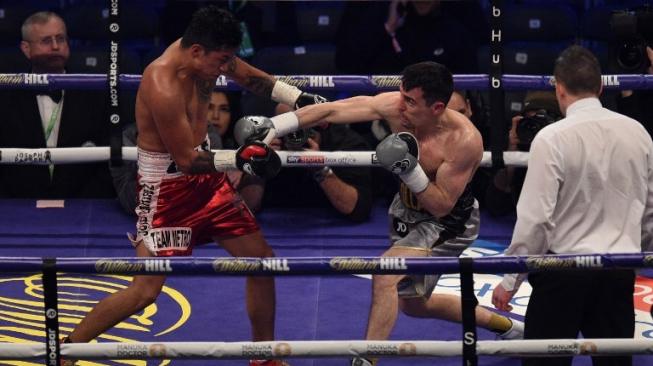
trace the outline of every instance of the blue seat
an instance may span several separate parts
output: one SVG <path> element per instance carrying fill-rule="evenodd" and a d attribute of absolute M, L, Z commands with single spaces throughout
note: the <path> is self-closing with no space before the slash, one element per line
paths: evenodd
<path fill-rule="evenodd" d="M 561 51 L 572 43 L 570 42 L 557 42 L 553 43 L 537 42 L 507 42 L 503 48 L 503 57 L 502 62 L 504 74 L 519 74 L 548 75 L 552 74 L 555 60 Z M 491 62 L 489 46 L 482 46 L 477 53 L 477 57 L 480 73 L 489 73 Z"/>
<path fill-rule="evenodd" d="M 68 72 L 75 73 L 106 74 L 109 66 L 109 53 L 108 49 L 95 47 L 83 48 L 72 49 L 70 59 L 67 68 Z M 122 47 L 119 67 L 121 73 L 139 74 L 143 72 L 139 54 L 134 51 Z"/>
<path fill-rule="evenodd" d="M 68 8 L 62 15 L 67 24 L 69 37 L 84 45 L 103 45 L 109 35 L 108 25 L 109 9 L 105 2 L 83 4 Z M 154 9 L 146 8 L 137 4 L 126 3 L 126 5 L 121 7 L 120 20 L 120 36 L 123 43 L 129 45 L 136 43 L 146 44 L 142 47 L 151 47 L 156 41 L 158 34 L 158 15 Z"/>
<path fill-rule="evenodd" d="M 309 42 L 333 42 L 344 10 L 344 2 L 340 1 L 332 2 L 316 2 L 306 3 L 298 2 L 296 8 L 297 18 L 297 27 L 300 39 Z"/>
<path fill-rule="evenodd" d="M 548 75 L 552 74 L 555 60 L 557 57 L 571 42 L 544 43 L 534 42 L 512 42 L 505 45 L 504 50 L 504 73 L 511 74 L 529 74 Z"/>

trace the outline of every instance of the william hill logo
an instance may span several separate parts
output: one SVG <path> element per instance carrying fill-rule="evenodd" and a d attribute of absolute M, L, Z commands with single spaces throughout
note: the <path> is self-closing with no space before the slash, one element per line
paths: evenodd
<path fill-rule="evenodd" d="M 600 255 L 580 255 L 570 258 L 544 257 L 531 257 L 526 260 L 526 264 L 529 269 L 558 269 L 581 268 L 599 268 L 603 267 L 602 259 Z"/>
<path fill-rule="evenodd" d="M 399 88 L 401 82 L 401 78 L 396 75 L 372 75 L 371 78 L 371 83 L 375 86 L 379 88 Z"/>
<path fill-rule="evenodd" d="M 589 255 L 591 256 L 578 256 L 575 258 L 576 262 L 576 267 L 581 268 L 599 268 L 603 267 L 602 259 L 601 256 L 593 255 Z"/>
<path fill-rule="evenodd" d="M 363 272 L 372 270 L 395 271 L 404 271 L 408 269 L 405 258 L 395 257 L 388 257 L 376 259 L 354 258 L 348 258 L 340 257 L 340 258 L 332 258 L 329 264 L 331 268 L 337 271 L 344 271 Z"/>
<path fill-rule="evenodd" d="M 601 78 L 602 78 L 602 82 L 604 86 L 620 86 L 620 82 L 617 75 L 602 75 Z"/>
<path fill-rule="evenodd" d="M 15 85 L 22 84 L 24 80 L 24 76 L 21 74 L 0 74 L 0 85 Z"/>
<path fill-rule="evenodd" d="M 333 76 L 309 76 L 309 86 L 311 87 L 330 88 L 334 88 L 335 86 L 333 79 Z"/>
<path fill-rule="evenodd" d="M 263 271 L 274 272 L 289 272 L 290 270 L 287 259 L 269 258 L 251 261 L 253 260 L 237 259 L 239 258 L 230 259 L 224 258 L 226 259 L 217 259 L 212 263 L 213 271 L 227 273 L 250 273 Z"/>
<path fill-rule="evenodd" d="M 144 267 L 143 263 L 132 263 L 122 260 L 109 260 L 101 259 L 96 261 L 95 268 L 98 273 L 112 273 L 121 274 L 139 272 L 143 271 Z"/>
<path fill-rule="evenodd" d="M 576 265 L 574 259 L 564 259 L 552 257 L 531 257 L 526 260 L 526 264 L 529 269 L 553 269 L 568 268 L 572 268 Z"/>
<path fill-rule="evenodd" d="M 101 259 L 96 261 L 95 268 L 98 273 L 128 274 L 144 272 L 152 272 L 156 273 L 163 272 L 172 272 L 171 259 L 146 259 L 141 263 L 133 263 L 122 260 L 113 260 Z"/>
<path fill-rule="evenodd" d="M 47 74 L 23 74 L 24 76 L 24 83 L 30 85 L 48 85 L 49 83 Z"/>

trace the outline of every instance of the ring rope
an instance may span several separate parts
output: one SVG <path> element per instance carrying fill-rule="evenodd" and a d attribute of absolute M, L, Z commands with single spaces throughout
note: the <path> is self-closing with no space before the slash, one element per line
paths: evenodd
<path fill-rule="evenodd" d="M 70 358 L 91 359 L 237 359 L 262 358 L 327 358 L 359 356 L 364 357 L 453 357 L 462 355 L 462 341 L 424 341 L 410 340 L 392 341 L 323 340 L 319 341 L 223 342 L 145 342 L 123 343 L 82 343 L 61 345 L 61 354 Z M 478 355 L 497 356 L 525 356 L 556 357 L 579 355 L 616 355 L 653 354 L 653 340 L 637 339 L 547 339 L 535 340 L 478 341 L 476 349 Z M 0 347 L 0 360 L 41 358 L 45 355 L 46 349 L 43 343 L 17 344 L 2 343 Z"/>
<path fill-rule="evenodd" d="M 66 148 L 0 148 L 0 164 L 31 165 L 70 164 L 108 161 L 110 157 L 110 147 L 68 147 Z M 354 167 L 378 166 L 375 151 L 277 151 L 283 167 L 319 167 L 323 166 L 338 167 Z M 529 153 L 517 151 L 505 151 L 504 156 L 506 165 L 527 167 Z M 137 147 L 122 147 L 122 156 L 124 161 L 137 161 Z M 482 156 L 481 167 L 491 167 L 491 153 L 486 151 Z"/>
<path fill-rule="evenodd" d="M 58 272 L 78 273 L 136 275 L 161 274 L 190 276 L 215 274 L 228 275 L 331 275 L 354 274 L 444 274 L 460 272 L 460 258 L 456 257 L 285 257 L 263 258 L 234 257 L 152 258 L 130 257 L 95 258 L 63 257 L 57 259 L 53 266 Z M 619 254 L 547 255 L 523 256 L 499 256 L 470 258 L 474 272 L 488 274 L 511 273 L 522 273 L 552 270 L 591 270 L 637 268 L 653 268 L 653 252 Z M 39 257 L 0 257 L 0 273 L 12 273 L 41 272 L 43 259 Z"/>
<path fill-rule="evenodd" d="M 392 91 L 398 89 L 401 81 L 401 76 L 397 75 L 275 75 L 274 78 L 308 91 L 346 91 L 371 92 Z M 107 76 L 103 74 L 34 74 L 24 73 L 12 74 L 0 73 L 0 89 L 12 89 L 18 87 L 30 89 L 71 89 L 94 90 L 106 89 L 107 81 Z M 553 89 L 553 75 L 525 75 L 503 74 L 502 79 L 502 87 L 507 90 Z M 653 89 L 653 75 L 645 74 L 612 74 L 602 76 L 604 89 Z M 475 90 L 488 90 L 490 83 L 490 77 L 486 74 L 459 74 L 454 76 L 454 83 L 456 88 Z M 140 83 L 141 75 L 133 74 L 119 74 L 119 84 L 126 90 L 136 90 Z M 216 90 L 243 90 L 240 86 L 230 79 L 220 75 L 216 81 Z"/>
<path fill-rule="evenodd" d="M 493 351 L 482 348 L 493 341 L 481 341 L 476 343 L 476 353 L 492 355 L 499 354 L 565 356 L 581 354 L 624 354 L 653 353 L 652 341 L 625 339 L 604 339 L 600 340 L 557 340 L 501 341 Z M 246 270 L 250 264 L 260 274 L 306 274 L 333 273 L 335 269 L 343 269 L 335 273 L 435 273 L 428 265 L 410 262 L 415 258 L 401 258 L 390 264 L 379 258 L 362 259 L 353 257 L 352 266 L 338 267 L 311 266 L 288 262 L 294 259 L 274 258 L 267 269 L 265 259 L 245 258 Z M 599 269 L 604 268 L 636 268 L 653 266 L 653 253 L 638 253 L 639 257 L 631 254 L 617 255 L 552 256 L 512 258 L 500 272 L 512 273 L 559 268 Z M 401 79 L 395 75 L 346 76 L 296 75 L 275 77 L 308 91 L 327 91 L 338 90 L 375 92 L 398 89 Z M 107 82 L 106 75 L 73 74 L 69 75 L 25 74 L 0 74 L 0 89 L 22 87 L 32 89 L 104 89 Z M 349 158 L 352 152 L 337 152 L 331 157 L 322 152 L 282 152 L 283 166 L 374 166 L 375 153 L 365 152 L 358 158 Z M 325 342 L 332 346 L 336 343 L 354 342 L 362 347 L 360 356 L 405 356 L 418 355 L 416 342 L 388 345 L 391 349 L 369 347 L 384 347 L 380 342 L 348 341 L 310 341 L 306 356 L 321 357 L 351 356 L 358 348 L 344 348 L 344 354 L 315 356 L 315 344 Z M 0 163 L 23 164 L 50 164 L 80 162 L 78 157 L 64 156 L 63 149 L 0 149 Z M 271 347 L 280 347 L 278 357 L 303 357 L 299 352 L 289 352 L 291 344 L 299 349 L 302 342 L 257 342 L 253 343 L 217 343 L 226 347 L 238 345 L 231 356 L 223 351 L 218 358 L 252 358 L 244 347 L 264 357 Z M 118 262 L 114 259 L 104 259 L 113 266 L 99 266 L 101 268 L 115 270 L 134 268 L 145 274 L 169 273 L 173 267 L 178 270 L 178 262 L 171 259 L 158 259 L 131 263 L 129 257 L 125 263 Z M 549 76 L 527 75 L 502 75 L 501 80 L 505 90 L 551 89 L 553 78 Z M 653 75 L 603 75 L 603 84 L 606 89 L 653 89 Z M 120 348 L 124 358 L 168 357 L 167 346 L 174 348 L 175 344 L 149 343 L 144 357 L 130 353 L 139 343 L 117 344 L 110 351 L 116 354 L 105 358 L 118 358 Z M 454 75 L 457 88 L 487 90 L 490 84 L 488 75 Z M 230 271 L 241 267 L 215 265 L 220 259 L 215 259 L 211 265 L 212 273 L 245 275 L 250 273 L 242 270 Z M 137 89 L 141 79 L 140 75 L 121 75 L 118 83 L 126 89 Z M 473 269 L 478 273 L 496 273 L 500 264 L 475 261 Z M 239 86 L 227 78 L 221 77 L 216 80 L 216 89 L 239 90 Z M 448 342 L 456 345 L 439 344 L 445 351 L 454 350 L 452 356 L 463 354 L 462 342 Z M 73 345 L 62 345 L 62 354 L 77 358 Z M 506 161 L 507 165 L 527 165 L 528 153 L 517 153 L 521 160 L 516 164 Z M 0 360 L 4 357 L 5 345 L 16 353 L 18 344 L 0 344 Z M 108 151 L 98 153 L 102 159 L 84 161 L 105 161 L 110 159 L 109 148 L 100 148 Z M 42 344 L 36 344 L 42 357 L 53 350 Z M 490 155 L 487 151 L 483 157 L 482 166 L 491 166 Z M 26 263 L 19 263 L 12 268 L 20 268 L 19 272 L 32 267 Z M 459 262 L 438 267 L 444 269 L 459 268 Z M 43 260 L 39 257 L 36 271 L 42 270 Z M 124 160 L 136 160 L 135 147 L 133 153 Z M 80 344 L 83 349 L 108 344 L 96 345 Z M 84 148 L 83 157 L 90 155 L 89 148 Z M 516 353 L 508 353 L 514 344 Z M 515 153 L 503 152 L 505 158 Z M 518 270 L 507 268 L 515 266 L 526 270 Z M 98 266 L 96 261 L 92 269 L 97 270 Z M 365 270 L 360 272 L 360 262 Z M 194 345 L 189 341 L 183 345 Z M 441 342 L 427 342 L 433 345 Z M 178 349 L 180 355 L 185 351 Z"/>

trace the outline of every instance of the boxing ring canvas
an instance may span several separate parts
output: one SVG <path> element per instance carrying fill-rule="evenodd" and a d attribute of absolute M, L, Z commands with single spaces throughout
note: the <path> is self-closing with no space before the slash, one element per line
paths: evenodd
<path fill-rule="evenodd" d="M 123 213 L 114 200 L 65 200 L 65 208 L 36 208 L 35 200 L 0 200 L 0 256 L 27 257 L 106 257 L 133 256 L 134 252 L 124 233 L 134 231 L 135 219 Z M 250 341 L 250 330 L 244 306 L 244 277 L 222 276 L 180 277 L 170 276 L 156 304 L 131 317 L 103 335 L 99 342 Z M 371 288 L 370 276 L 329 276 L 277 277 L 277 322 L 276 339 L 281 340 L 346 340 L 364 338 Z M 263 232 L 278 256 L 378 256 L 388 247 L 386 205 L 378 204 L 369 222 L 355 225 L 324 209 L 268 209 L 257 216 Z M 3 274 L 0 278 L 0 341 L 12 343 L 43 341 L 42 290 L 39 276 Z M 128 276 L 84 276 L 60 274 L 59 284 L 61 332 L 66 334 L 99 299 L 129 283 Z M 392 340 L 461 340 L 462 325 L 439 320 L 410 318 L 401 314 L 391 336 Z M 480 238 L 463 255 L 475 257 L 497 255 L 509 244 L 515 217 L 497 219 L 482 214 Z M 648 311 L 653 301 L 653 279 L 639 275 L 635 291 L 636 317 L 636 337 L 653 338 L 653 324 Z M 142 361 L 81 361 L 78 365 L 245 365 L 244 360 L 188 360 Z M 479 303 L 489 307 L 493 288 L 502 278 L 497 275 L 476 274 L 475 288 Z M 383 359 L 381 365 L 460 365 L 461 358 Z M 513 317 L 523 319 L 530 288 L 523 285 L 513 302 Z M 290 364 L 299 366 L 320 365 L 331 366 L 348 364 L 346 359 L 293 359 Z M 443 275 L 436 292 L 460 293 L 458 275 Z M 520 360 L 506 357 L 480 357 L 479 365 L 517 366 Z M 195 249 L 194 255 L 205 257 L 227 256 L 226 252 L 213 243 Z M 652 356 L 634 356 L 634 365 L 653 365 Z M 38 361 L 0 362 L 0 365 L 39 365 Z M 495 339 L 494 333 L 479 329 L 479 340 Z M 576 357 L 574 365 L 591 365 L 589 357 Z"/>

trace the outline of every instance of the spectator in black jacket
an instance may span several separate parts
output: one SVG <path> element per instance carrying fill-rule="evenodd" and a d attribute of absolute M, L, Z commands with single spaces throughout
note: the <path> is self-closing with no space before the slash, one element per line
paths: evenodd
<path fill-rule="evenodd" d="M 648 89 L 646 90 L 625 90 L 621 92 L 621 96 L 617 101 L 617 108 L 619 112 L 628 116 L 642 123 L 649 135 L 653 136 L 653 108 L 650 107 L 653 105 L 653 89 Z M 649 61 L 649 66 L 647 70 L 647 74 L 653 74 L 653 49 L 647 46 L 646 51 Z"/>
<path fill-rule="evenodd" d="M 55 91 L 49 92 L 24 89 L 0 92 L 0 110 L 4 111 L 0 127 L 0 147 L 45 148 L 108 146 L 109 123 L 105 113 L 106 97 L 104 92 L 76 90 Z M 98 198 L 115 196 L 107 163 L 90 164 L 44 165 L 21 166 L 17 165 L 0 165 L 0 197 L 21 198 Z M 23 22 L 20 48 L 31 64 L 31 73 L 50 74 L 63 74 L 70 55 L 66 26 L 61 17 L 54 13 L 43 11 L 31 15 Z"/>

